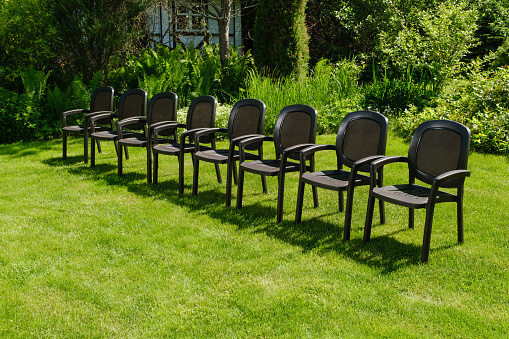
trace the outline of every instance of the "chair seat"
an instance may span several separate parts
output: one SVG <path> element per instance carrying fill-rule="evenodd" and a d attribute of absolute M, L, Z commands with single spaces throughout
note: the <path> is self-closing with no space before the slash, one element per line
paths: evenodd
<path fill-rule="evenodd" d="M 176 143 L 171 143 L 169 144 L 160 144 L 156 145 L 153 147 L 153 151 L 157 153 L 171 155 L 178 155 L 180 150 L 180 144 Z M 193 152 L 195 148 L 195 144 L 184 144 L 184 153 L 186 153 Z M 202 150 L 207 150 L 212 148 L 205 146 L 201 145 L 200 148 Z"/>
<path fill-rule="evenodd" d="M 118 140 L 118 132 L 116 131 L 102 131 L 100 132 L 96 132 L 91 134 L 91 137 L 96 139 L 103 140 L 112 140 L 110 141 Z"/>
<path fill-rule="evenodd" d="M 132 137 L 130 138 L 125 138 L 121 139 L 118 141 L 120 145 L 123 145 L 133 147 L 146 147 L 148 143 L 147 138 L 145 137 Z"/>
<path fill-rule="evenodd" d="M 312 185 L 318 187 L 335 191 L 340 191 L 345 190 L 348 186 L 350 176 L 350 172 L 341 170 L 328 170 L 326 171 L 321 171 L 309 173 L 304 173 L 302 176 L 302 181 Z M 357 174 L 355 180 L 355 186 L 362 185 L 367 185 L 371 182 L 369 177 L 361 174 Z"/>
<path fill-rule="evenodd" d="M 372 190 L 373 197 L 395 204 L 410 208 L 418 209 L 426 207 L 430 193 L 430 188 L 412 184 L 405 184 L 403 185 L 385 186 L 380 188 L 376 187 Z M 437 198 L 436 202 L 453 202 L 457 200 L 457 196 L 443 191 L 437 191 Z"/>
<path fill-rule="evenodd" d="M 200 160 L 219 164 L 223 164 L 227 163 L 228 159 L 228 155 L 229 151 L 225 149 L 221 149 L 217 150 L 209 149 L 211 150 L 202 151 L 195 153 L 195 157 Z M 258 159 L 258 155 L 246 152 L 245 151 L 245 156 L 246 160 L 253 160 Z M 239 160 L 239 151 L 234 149 L 233 160 Z"/>
<path fill-rule="evenodd" d="M 67 126 L 62 128 L 62 130 L 71 133 L 83 133 L 85 129 L 84 126 L 79 125 L 75 125 L 73 126 Z M 88 129 L 90 130 L 90 126 Z"/>
<path fill-rule="evenodd" d="M 240 165 L 242 169 L 249 172 L 267 176 L 276 176 L 279 174 L 281 161 L 279 160 L 256 160 L 252 161 L 244 162 Z M 300 171 L 300 164 L 298 163 L 288 161 L 286 164 L 286 172 Z"/>

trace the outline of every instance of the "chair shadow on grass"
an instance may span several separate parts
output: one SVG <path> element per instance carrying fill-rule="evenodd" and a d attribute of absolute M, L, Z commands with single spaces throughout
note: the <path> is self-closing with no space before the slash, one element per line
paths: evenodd
<path fill-rule="evenodd" d="M 336 224 L 322 219 L 328 215 L 302 221 L 298 226 L 286 216 L 280 224 L 276 223 L 276 210 L 275 197 L 270 194 L 254 193 L 258 196 L 258 202 L 246 204 L 241 210 L 234 207 L 228 208 L 224 206 L 225 199 L 224 184 L 219 184 L 213 189 L 201 190 L 198 195 L 191 195 L 192 184 L 188 183 L 184 184 L 185 192 L 182 196 L 178 194 L 178 174 L 168 180 L 162 180 L 156 185 L 146 184 L 146 174 L 139 171 L 125 171 L 122 177 L 118 177 L 116 171 L 117 167 L 110 163 L 99 163 L 94 168 L 84 165 L 67 169 L 71 174 L 78 175 L 86 174 L 93 180 L 104 180 L 109 185 L 121 186 L 126 187 L 127 191 L 141 196 L 164 200 L 176 205 L 185 206 L 190 213 L 203 213 L 223 223 L 228 223 L 236 226 L 239 230 L 250 231 L 254 233 L 261 233 L 294 246 L 300 247 L 304 253 L 311 252 L 323 255 L 333 252 L 340 256 L 346 257 L 371 267 L 376 267 L 380 269 L 382 274 L 387 274 L 411 265 L 418 265 L 420 261 L 421 243 L 417 242 L 413 244 L 405 244 L 395 239 L 393 235 L 406 230 L 405 226 L 391 234 L 376 237 L 366 244 L 362 243 L 362 235 L 347 242 L 342 241 L 342 234 L 344 214 L 335 211 L 328 214 L 338 214 L 337 219 L 342 220 Z M 50 166 L 58 167 L 69 163 L 69 159 L 64 162 L 61 158 L 51 158 L 43 161 Z M 82 157 L 73 157 L 70 161 L 78 163 L 82 161 Z M 375 222 L 374 227 L 384 227 Z M 443 248 L 434 248 L 434 252 Z M 263 204 L 269 201 L 269 206 Z"/>

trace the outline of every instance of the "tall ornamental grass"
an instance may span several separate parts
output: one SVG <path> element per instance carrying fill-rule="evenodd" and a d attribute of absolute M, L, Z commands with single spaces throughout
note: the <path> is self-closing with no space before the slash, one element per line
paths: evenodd
<path fill-rule="evenodd" d="M 319 112 L 319 121 L 318 133 L 335 132 L 344 115 L 348 112 L 357 108 L 359 89 L 357 82 L 361 69 L 352 61 L 346 60 L 333 64 L 324 59 L 317 63 L 310 76 L 300 77 L 283 77 L 275 79 L 265 77 L 254 71 L 249 73 L 247 89 L 244 97 L 256 98 L 264 101 L 267 106 L 265 122 L 265 134 L 272 134 L 278 114 L 285 106 L 296 104 L 306 104 L 315 107 Z"/>

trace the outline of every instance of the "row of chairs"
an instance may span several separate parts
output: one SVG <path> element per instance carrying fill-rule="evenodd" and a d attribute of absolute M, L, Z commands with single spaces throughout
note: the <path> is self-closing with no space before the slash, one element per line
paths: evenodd
<path fill-rule="evenodd" d="M 357 186 L 369 186 L 369 196 L 364 231 L 364 243 L 370 240 L 375 199 L 379 200 L 380 224 L 385 223 L 384 201 L 409 208 L 409 227 L 414 228 L 414 209 L 426 208 L 426 214 L 421 261 L 428 262 L 434 207 L 437 202 L 456 202 L 458 242 L 463 243 L 463 209 L 464 179 L 471 174 L 467 168 L 471 132 L 462 124 L 446 120 L 427 121 L 418 127 L 409 146 L 408 156 L 385 156 L 389 120 L 379 112 L 359 111 L 347 114 L 340 124 L 335 145 L 319 145 L 315 143 L 318 115 L 316 109 L 307 105 L 292 105 L 282 109 L 276 121 L 273 136 L 262 135 L 266 106 L 262 101 L 255 99 L 242 100 L 233 105 L 227 128 L 215 128 L 216 99 L 211 96 L 198 97 L 190 104 L 185 125 L 178 123 L 176 117 L 178 96 L 171 92 L 157 94 L 150 101 L 146 112 L 147 94 L 141 89 L 128 90 L 121 96 L 117 113 L 113 113 L 113 88 L 104 86 L 93 93 L 90 111 L 76 110 L 63 113 L 63 155 L 66 159 L 67 133 L 82 133 L 84 137 L 84 162 L 88 161 L 87 150 L 88 134 L 91 138 L 91 166 L 95 166 L 95 147 L 100 148 L 99 141 L 114 141 L 117 150 L 118 162 L 118 175 L 122 175 L 123 148 L 128 159 L 128 147 L 145 147 L 147 151 L 147 183 L 158 183 L 158 158 L 160 154 L 177 156 L 179 163 L 179 195 L 184 192 L 184 155 L 191 152 L 194 167 L 192 193 L 197 195 L 200 161 L 214 163 L 218 182 L 222 183 L 219 164 L 227 164 L 226 207 L 231 205 L 233 180 L 237 185 L 237 209 L 242 207 L 245 172 L 261 175 L 262 191 L 267 194 L 266 176 L 278 176 L 277 223 L 282 221 L 285 175 L 289 172 L 300 172 L 295 222 L 301 223 L 305 185 L 312 185 L 314 207 L 318 206 L 317 187 L 338 192 L 339 212 L 344 210 L 344 191 L 346 199 L 343 239 L 350 240 L 354 191 Z M 395 162 L 408 163 L 409 184 L 383 186 L 383 166 Z M 315 154 L 324 151 L 336 152 L 337 169 L 315 171 Z M 85 112 L 84 125 L 67 126 L 67 116 Z M 226 134 L 230 144 L 228 149 L 216 149 L 215 139 L 218 133 Z M 264 159 L 263 152 L 265 142 L 273 143 L 276 153 L 275 159 Z M 439 188 L 456 188 L 455 194 Z M 118 118 L 117 130 L 113 128 L 113 118 Z M 431 186 L 416 185 L 416 179 Z M 177 128 L 184 128 L 183 133 L 177 134 Z"/>

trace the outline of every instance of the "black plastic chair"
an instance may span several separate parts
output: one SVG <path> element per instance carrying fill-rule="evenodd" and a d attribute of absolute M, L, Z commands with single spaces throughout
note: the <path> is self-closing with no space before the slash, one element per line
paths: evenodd
<path fill-rule="evenodd" d="M 236 148 L 241 140 L 255 136 L 263 136 L 263 129 L 266 107 L 264 103 L 257 99 L 245 99 L 236 103 L 232 108 L 228 123 L 228 128 L 213 128 L 200 131 L 195 134 L 195 146 L 194 163 L 193 186 L 193 194 L 197 194 L 198 190 L 199 166 L 199 160 L 216 164 L 227 164 L 226 199 L 226 206 L 231 206 L 232 172 L 233 174 L 234 182 L 237 183 L 237 169 L 235 162 L 239 160 L 239 153 Z M 227 133 L 230 141 L 229 149 L 221 149 L 217 150 L 213 149 L 201 151 L 198 150 L 200 146 L 200 139 L 209 136 L 214 136 L 218 133 Z M 262 142 L 247 148 L 250 150 L 257 150 L 258 154 L 246 152 L 245 157 L 249 160 L 262 159 L 263 155 Z M 262 176 L 262 184 L 265 193 L 266 187 L 265 177 Z"/>
<path fill-rule="evenodd" d="M 196 98 L 191 102 L 187 115 L 186 124 L 173 123 L 163 124 L 152 129 L 153 134 L 152 139 L 154 143 L 152 147 L 153 157 L 153 183 L 157 185 L 158 179 L 158 159 L 160 154 L 177 156 L 179 160 L 179 194 L 182 194 L 184 190 L 184 153 L 190 153 L 194 158 L 195 147 L 194 142 L 194 134 L 199 131 L 206 128 L 213 128 L 215 124 L 217 101 L 214 97 L 209 95 Z M 159 144 L 159 134 L 164 131 L 176 129 L 174 128 L 185 128 L 186 130 L 181 133 L 179 143 Z M 199 150 L 211 149 L 215 149 L 215 140 L 212 135 L 202 139 L 202 143 L 210 143 L 211 147 L 201 145 Z M 219 167 L 216 163 L 216 174 L 220 182 L 220 176 Z M 185 142 L 188 138 L 188 143 Z"/>
<path fill-rule="evenodd" d="M 119 138 L 118 143 L 119 147 L 125 146 L 132 147 L 145 147 L 147 150 L 147 182 L 151 184 L 152 178 L 152 157 L 151 152 L 152 138 L 152 129 L 163 124 L 170 123 L 177 123 L 177 116 L 178 96 L 172 92 L 164 92 L 154 95 L 148 105 L 147 117 L 136 117 L 124 120 L 118 123 L 118 130 Z M 146 123 L 148 128 L 148 135 L 139 135 L 128 137 L 124 137 L 124 128 L 129 128 L 132 126 L 137 126 L 141 123 Z M 159 138 L 158 143 L 177 143 L 177 128 L 162 131 L 159 135 L 167 138 Z M 118 152 L 118 175 L 122 176 L 122 161 L 123 159 L 122 152 Z"/>
<path fill-rule="evenodd" d="M 98 126 L 89 126 L 89 120 L 91 116 L 113 111 L 113 103 L 114 89 L 108 85 L 95 90 L 92 95 L 90 105 L 90 109 L 78 109 L 67 111 L 62 113 L 62 119 L 63 125 L 62 129 L 63 135 L 63 159 L 67 159 L 67 138 L 68 134 L 84 134 L 84 163 L 88 164 L 88 135 L 98 130 L 104 130 L 108 128 L 101 125 L 104 123 L 110 124 L 109 128 L 113 130 L 113 126 L 110 120 L 106 119 L 105 121 L 97 121 Z M 74 125 L 68 126 L 68 117 L 79 114 L 83 115 L 83 125 Z M 97 141 L 97 146 L 100 153 L 101 151 L 99 141 Z"/>
<path fill-rule="evenodd" d="M 470 143 L 470 130 L 461 123 L 445 120 L 423 122 L 416 130 L 409 146 L 408 157 L 398 156 L 385 157 L 371 163 L 371 184 L 364 233 L 364 244 L 370 240 L 372 224 L 374 199 L 378 199 L 409 208 L 409 227 L 414 228 L 414 209 L 426 208 L 426 214 L 421 259 L 423 263 L 428 261 L 434 208 L 436 203 L 449 202 L 457 202 L 457 222 L 458 242 L 462 243 L 464 239 L 463 224 L 463 207 L 464 181 L 466 177 L 470 176 L 470 171 L 466 170 Z M 404 162 L 408 164 L 409 178 L 409 184 L 377 187 L 375 178 L 378 169 L 388 164 L 396 162 Z M 441 188 L 457 188 L 456 194 L 438 190 Z M 432 187 L 428 187 L 415 184 L 416 178 Z"/>
<path fill-rule="evenodd" d="M 147 93 L 141 89 L 130 89 L 123 93 L 119 100 L 119 104 L 118 113 L 107 113 L 94 116 L 90 118 L 91 125 L 94 126 L 97 120 L 101 120 L 118 118 L 120 124 L 124 123 L 124 120 L 134 118 L 146 118 L 147 100 Z M 122 152 L 118 145 L 119 136 L 118 131 L 112 130 L 106 130 L 108 131 L 93 132 L 90 137 L 93 140 L 113 141 L 117 152 L 117 155 Z M 135 125 L 130 125 L 130 133 L 125 133 L 122 137 L 142 136 L 146 136 L 146 126 L 145 121 L 140 121 Z M 91 167 L 95 167 L 95 145 L 92 141 L 91 156 Z M 128 151 L 126 145 L 125 148 L 126 158 L 128 158 Z"/>
<path fill-rule="evenodd" d="M 299 160 L 299 151 L 315 143 L 317 124 L 317 112 L 315 108 L 307 105 L 292 105 L 282 109 L 276 121 L 273 137 L 267 136 L 257 136 L 240 141 L 239 146 L 240 157 L 239 162 L 239 180 L 237 194 L 237 208 L 242 208 L 242 200 L 244 180 L 244 171 L 264 176 L 278 176 L 277 223 L 281 222 L 283 213 L 284 188 L 285 174 L 288 172 L 300 171 L 300 163 L 287 160 L 289 159 Z M 246 154 L 245 149 L 250 145 L 260 143 L 264 141 L 273 141 L 276 153 L 276 159 L 270 160 L 260 160 L 246 161 Z M 306 169 L 314 172 L 314 156 L 309 156 L 310 164 Z M 316 188 L 312 188 L 315 199 L 317 198 L 317 193 Z"/>
<path fill-rule="evenodd" d="M 300 152 L 301 166 L 301 175 L 299 181 L 299 186 L 295 220 L 297 224 L 301 222 L 305 183 L 313 186 L 338 192 L 339 211 L 343 212 L 343 192 L 347 190 L 347 196 L 343 240 L 349 240 L 350 236 L 354 190 L 355 186 L 370 185 L 370 175 L 363 175 L 358 172 L 370 172 L 369 163 L 385 155 L 388 127 L 388 119 L 380 113 L 369 111 L 358 111 L 347 114 L 340 124 L 336 139 L 336 145 L 316 145 L 305 148 Z M 324 150 L 336 151 L 337 169 L 306 173 L 305 160 L 311 155 Z M 381 222 L 383 222 L 384 214 L 383 202 L 379 203 Z M 378 176 L 378 185 L 382 186 L 382 175 L 381 170 Z M 318 207 L 318 201 L 315 199 L 315 207 Z M 343 166 L 348 167 L 350 171 L 343 169 Z"/>

